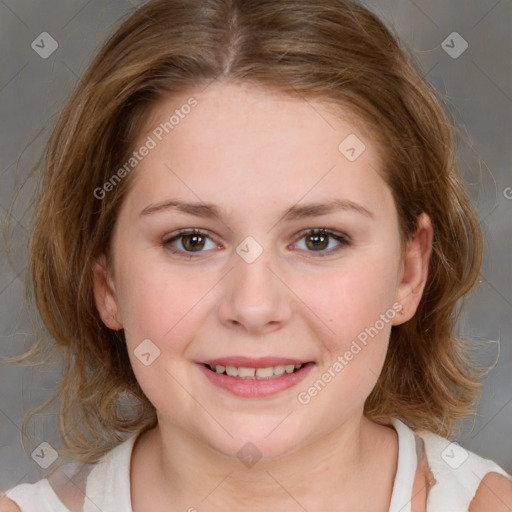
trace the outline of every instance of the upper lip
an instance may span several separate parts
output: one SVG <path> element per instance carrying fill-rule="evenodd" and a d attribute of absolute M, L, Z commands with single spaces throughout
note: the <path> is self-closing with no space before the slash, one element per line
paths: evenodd
<path fill-rule="evenodd" d="M 202 361 L 200 363 L 212 366 L 220 365 L 225 366 L 256 368 L 263 368 L 282 365 L 296 365 L 308 363 L 310 361 L 284 357 L 266 357 L 252 358 L 244 356 L 231 356 L 227 357 L 223 357 Z"/>

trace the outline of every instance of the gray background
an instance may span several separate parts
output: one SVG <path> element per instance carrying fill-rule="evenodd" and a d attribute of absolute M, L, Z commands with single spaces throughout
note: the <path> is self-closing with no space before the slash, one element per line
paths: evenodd
<path fill-rule="evenodd" d="M 461 445 L 497 462 L 512 474 L 512 188 L 511 157 L 512 99 L 511 82 L 511 36 L 512 0 L 483 0 L 465 1 L 388 0 L 368 2 L 369 6 L 395 27 L 401 38 L 411 46 L 429 80 L 444 96 L 473 146 L 460 148 L 465 177 L 486 237 L 485 257 L 480 286 L 465 308 L 460 323 L 461 333 L 475 340 L 487 341 L 478 355 L 480 361 L 493 367 L 486 377 L 482 401 L 475 417 L 463 424 L 463 430 L 457 438 Z M 0 58 L 0 107 L 2 127 L 0 173 L 0 213 L 3 224 L 15 193 L 39 158 L 59 110 L 94 53 L 119 22 L 141 3 L 134 0 L 39 1 L 31 0 L 0 0 L 1 53 Z M 43 369 L 1 364 L 0 371 L 0 491 L 23 481 L 35 481 L 47 474 L 29 457 L 34 446 L 27 446 L 27 455 L 20 445 L 19 428 L 24 413 L 47 397 L 60 377 L 58 364 Z M 31 327 L 23 301 L 23 284 L 26 255 L 23 249 L 35 180 L 31 178 L 23 188 L 14 209 L 11 228 L 15 270 L 8 266 L 3 239 L 0 250 L 0 357 L 15 355 L 28 347 L 32 341 Z M 41 441 L 58 444 L 55 404 L 37 421 L 32 432 Z M 42 59 L 30 46 L 42 32 L 48 32 L 58 43 L 58 48 L 48 59 Z M 440 45 L 454 31 L 459 33 L 470 46 L 457 58 L 451 58 Z"/>

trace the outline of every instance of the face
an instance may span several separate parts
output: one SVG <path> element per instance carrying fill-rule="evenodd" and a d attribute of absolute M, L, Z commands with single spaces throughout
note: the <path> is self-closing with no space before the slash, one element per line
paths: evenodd
<path fill-rule="evenodd" d="M 425 236 L 417 236 L 407 247 L 403 263 L 397 214 L 391 191 L 378 173 L 382 166 L 376 146 L 359 123 L 316 102 L 297 99 L 248 85 L 220 83 L 165 100 L 155 108 L 148 128 L 141 135 L 135 147 L 151 146 L 133 171 L 131 187 L 120 210 L 113 236 L 113 273 L 105 281 L 101 261 L 95 268 L 96 304 L 105 323 L 113 329 L 124 328 L 133 371 L 145 394 L 157 409 L 160 427 L 186 432 L 218 451 L 233 457 L 250 440 L 264 456 L 273 457 L 292 452 L 330 434 L 361 415 L 364 402 L 374 386 L 384 362 L 391 328 L 413 316 L 424 284 Z M 161 127 L 178 110 L 171 129 Z"/>

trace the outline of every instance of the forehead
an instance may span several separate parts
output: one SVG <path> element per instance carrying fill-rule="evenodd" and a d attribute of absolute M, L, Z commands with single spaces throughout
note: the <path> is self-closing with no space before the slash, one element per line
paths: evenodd
<path fill-rule="evenodd" d="M 361 198 L 365 196 L 378 204 L 389 198 L 389 191 L 380 176 L 381 163 L 378 150 L 363 122 L 347 109 L 334 108 L 322 102 L 293 96 L 248 84 L 214 83 L 203 89 L 192 90 L 161 100 L 153 109 L 135 147 L 141 146 L 150 139 L 153 147 L 135 168 L 133 179 L 136 192 L 127 199 L 138 206 L 170 196 L 209 202 L 230 201 L 233 207 L 256 206 L 265 197 L 266 205 L 297 202 L 304 198 L 318 201 L 339 194 Z"/>
<path fill-rule="evenodd" d="M 228 136 L 233 134 L 242 135 L 250 131 L 259 138 L 254 143 L 260 143 L 265 140 L 264 133 L 274 130 L 273 139 L 288 136 L 300 132 L 306 135 L 324 138 L 328 133 L 344 131 L 345 127 L 368 139 L 369 134 L 368 125 L 348 107 L 344 107 L 326 99 L 307 98 L 298 94 L 291 94 L 257 85 L 246 83 L 214 82 L 203 87 L 170 96 L 159 101 L 151 111 L 147 121 L 141 132 L 142 137 L 152 133 L 162 123 L 171 122 L 172 126 L 171 130 L 175 140 L 184 129 L 177 130 L 178 126 L 186 118 L 192 119 L 186 123 L 197 128 L 197 124 L 208 123 L 197 131 L 197 135 L 205 135 L 216 128 L 221 128 L 222 132 L 216 134 Z M 192 108 L 187 108 L 192 100 L 197 104 Z M 242 133 L 239 128 L 244 128 Z M 278 133 L 277 128 L 282 128 Z M 293 139 L 286 142 L 292 143 Z"/>

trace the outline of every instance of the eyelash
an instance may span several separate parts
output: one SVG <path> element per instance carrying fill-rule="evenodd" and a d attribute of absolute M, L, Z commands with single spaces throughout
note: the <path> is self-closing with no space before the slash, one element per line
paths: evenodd
<path fill-rule="evenodd" d="M 300 236 L 294 244 L 308 236 L 323 235 L 335 240 L 340 244 L 336 248 L 327 250 L 317 251 L 305 251 L 312 253 L 318 253 L 314 256 L 325 257 L 338 252 L 344 247 L 351 245 L 349 237 L 341 233 L 334 232 L 327 229 L 322 228 L 320 229 L 312 229 L 302 232 Z M 207 251 L 199 251 L 195 252 L 191 251 L 183 251 L 172 246 L 171 243 L 185 236 L 190 236 L 199 235 L 211 239 L 211 238 L 207 232 L 199 229 L 178 230 L 172 237 L 164 239 L 161 245 L 168 250 L 173 253 L 189 259 L 197 258 L 200 254 Z"/>

